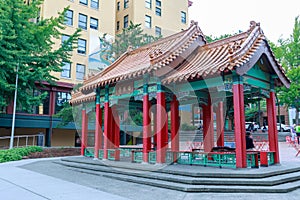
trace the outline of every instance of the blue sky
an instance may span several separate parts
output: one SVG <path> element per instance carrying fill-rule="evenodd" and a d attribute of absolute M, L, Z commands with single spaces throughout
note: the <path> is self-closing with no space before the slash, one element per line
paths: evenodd
<path fill-rule="evenodd" d="M 193 4 L 189 11 L 190 20 L 197 21 L 201 29 L 205 35 L 210 35 L 217 36 L 228 33 L 232 34 L 238 32 L 239 30 L 246 31 L 249 27 L 251 19 L 260 23 L 266 37 L 273 42 L 276 43 L 279 38 L 288 38 L 293 29 L 295 17 L 300 15 L 300 0 L 284 0 L 286 1 L 278 0 L 225 0 L 192 0 Z"/>

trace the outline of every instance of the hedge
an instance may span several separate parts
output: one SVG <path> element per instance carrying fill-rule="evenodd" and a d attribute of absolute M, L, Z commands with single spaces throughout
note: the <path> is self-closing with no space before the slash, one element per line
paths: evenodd
<path fill-rule="evenodd" d="M 5 150 L 0 150 L 0 163 L 12 161 L 21 160 L 24 156 L 28 156 L 31 153 L 38 152 L 42 152 L 43 150 L 43 148 L 38 146 L 27 146 L 29 147 L 16 148 Z"/>

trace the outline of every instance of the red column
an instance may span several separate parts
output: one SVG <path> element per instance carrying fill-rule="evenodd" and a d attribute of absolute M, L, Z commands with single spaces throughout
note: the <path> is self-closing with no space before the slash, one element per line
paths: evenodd
<path fill-rule="evenodd" d="M 114 139 L 113 144 L 114 142 L 114 148 L 116 149 L 115 154 L 115 160 L 120 160 L 120 153 L 119 149 L 120 143 L 120 122 L 118 112 L 115 106 L 112 111 L 113 111 L 112 113 L 114 124 Z"/>
<path fill-rule="evenodd" d="M 223 103 L 222 101 L 218 103 L 218 105 L 216 115 L 217 137 L 217 146 L 224 146 L 224 114 Z"/>
<path fill-rule="evenodd" d="M 104 154 L 103 158 L 105 159 L 109 158 L 108 157 L 107 149 L 109 148 L 109 134 L 108 134 L 110 130 L 110 123 L 111 125 L 110 118 L 110 114 L 109 109 L 110 111 L 109 104 L 110 103 L 106 102 L 104 104 L 104 133 Z"/>
<path fill-rule="evenodd" d="M 157 163 L 164 163 L 165 161 L 165 153 L 166 149 L 165 142 L 165 134 L 168 134 L 164 131 L 166 131 L 165 127 L 166 119 L 166 110 L 165 93 L 163 92 L 158 92 L 157 95 L 157 128 L 156 126 L 157 130 Z"/>
<path fill-rule="evenodd" d="M 87 134 L 86 129 L 87 131 L 86 126 L 86 120 L 87 122 L 86 115 L 87 117 L 86 112 L 86 111 L 84 108 L 82 111 L 82 130 L 81 128 L 82 133 L 81 138 L 82 136 L 81 147 L 81 155 L 84 156 L 84 151 L 87 146 L 86 143 L 87 145 L 86 136 Z"/>
<path fill-rule="evenodd" d="M 156 124 L 157 120 L 157 113 L 155 108 L 153 111 L 153 123 L 154 121 L 153 126 L 153 141 L 154 145 L 153 143 L 154 148 L 158 149 L 157 148 L 157 122 Z"/>
<path fill-rule="evenodd" d="M 208 104 L 202 107 L 203 109 L 203 132 L 204 150 L 206 152 L 210 152 L 212 149 L 214 145 L 214 136 L 213 117 L 213 108 L 212 106 L 210 97 L 208 97 Z"/>
<path fill-rule="evenodd" d="M 113 106 L 109 108 L 110 125 L 110 128 L 108 133 L 108 137 L 109 141 L 107 142 L 109 142 L 108 149 L 114 149 L 115 147 L 115 143 L 114 145 L 115 139 L 115 122 L 113 114 L 114 108 L 114 106 Z"/>
<path fill-rule="evenodd" d="M 99 156 L 99 149 L 101 148 L 102 142 L 102 111 L 100 107 L 100 104 L 96 104 L 96 114 L 95 131 L 95 149 L 94 158 L 98 158 Z"/>
<path fill-rule="evenodd" d="M 177 151 L 179 151 L 179 103 L 177 100 L 175 94 L 171 103 L 171 151 L 175 152 Z M 175 162 L 177 159 L 176 153 L 175 153 L 173 159 Z"/>
<path fill-rule="evenodd" d="M 268 132 L 269 146 L 269 150 L 275 152 L 274 159 L 274 163 L 278 163 L 280 162 L 279 157 L 278 138 L 276 119 L 275 99 L 275 94 L 274 92 L 270 92 L 270 97 L 266 99 L 267 101 L 267 108 L 268 126 Z"/>
<path fill-rule="evenodd" d="M 233 93 L 234 113 L 234 123 L 235 127 L 234 129 L 236 148 L 236 167 L 239 168 L 245 168 L 247 167 L 246 158 L 246 153 L 245 124 L 244 104 L 243 85 L 239 84 L 233 84 Z"/>
<path fill-rule="evenodd" d="M 150 107 L 149 96 L 148 94 L 144 94 L 143 99 L 143 160 L 144 162 L 148 162 L 148 154 L 151 149 L 151 138 L 150 134 L 151 132 L 151 125 L 150 110 L 149 112 Z"/>

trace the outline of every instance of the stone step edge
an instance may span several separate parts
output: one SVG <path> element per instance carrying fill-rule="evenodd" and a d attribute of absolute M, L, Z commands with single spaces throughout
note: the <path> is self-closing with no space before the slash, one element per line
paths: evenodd
<path fill-rule="evenodd" d="M 108 161 L 109 163 L 105 164 L 104 164 L 102 160 L 97 160 L 87 159 L 83 161 L 79 159 L 68 157 L 70 158 L 63 158 L 61 159 L 62 161 L 87 164 L 95 165 L 99 165 L 103 166 L 108 167 L 108 164 L 110 168 L 111 167 L 126 169 L 130 169 L 140 171 L 156 171 L 162 173 L 177 175 L 192 177 L 200 177 L 215 178 L 213 177 L 220 178 L 245 178 L 260 179 L 283 174 L 292 173 L 300 171 L 300 166 L 295 168 L 291 168 L 278 170 L 270 172 L 261 172 L 253 174 L 251 173 L 233 173 L 229 174 L 225 173 L 221 173 L 217 172 L 212 174 L 212 173 L 197 172 L 177 171 L 166 169 L 157 169 L 155 166 L 151 165 L 143 165 L 136 163 L 135 162 L 136 166 L 129 166 L 133 163 L 129 163 L 129 165 L 114 163 L 119 161 Z M 168 165 L 163 165 L 159 168 L 163 168 L 163 166 L 167 166 Z M 196 167 L 200 167 L 201 166 L 193 165 Z M 191 165 L 186 165 L 189 166 Z"/>
<path fill-rule="evenodd" d="M 239 185 L 268 186 L 272 186 L 300 180 L 300 172 L 297 172 L 297 174 L 290 174 L 285 177 L 276 177 L 259 179 L 251 179 L 243 178 L 245 179 L 237 178 L 239 179 L 232 178 L 225 180 L 221 178 L 220 179 L 216 178 L 207 178 L 203 179 L 203 178 L 185 177 L 187 176 L 181 177 L 175 177 L 178 175 L 167 174 L 171 177 L 166 177 L 166 174 L 162 174 L 161 176 L 156 172 L 151 172 L 157 174 L 157 177 L 152 174 L 147 174 L 131 171 L 123 171 L 101 168 L 102 166 L 91 166 L 87 164 L 67 163 L 63 161 L 56 163 L 70 167 L 82 169 L 89 170 L 99 171 L 107 173 L 120 174 L 135 177 L 151 179 L 160 180 L 165 181 L 163 180 L 168 180 L 168 182 L 174 182 L 193 185 L 200 185 L 204 183 L 210 185 Z M 284 176 L 283 174 L 278 176 Z"/>
<path fill-rule="evenodd" d="M 178 183 L 174 183 L 170 184 L 170 182 L 158 180 L 152 180 L 134 177 L 130 177 L 125 175 L 120 175 L 110 174 L 110 175 L 93 171 L 81 169 L 74 169 L 74 170 L 82 173 L 86 173 L 98 176 L 102 176 L 108 178 L 110 178 L 121 181 L 147 185 L 150 186 L 157 187 L 174 190 L 185 192 L 204 192 L 227 193 L 287 193 L 300 188 L 300 180 L 295 182 L 285 184 L 278 186 L 260 187 L 262 186 L 233 186 L 227 187 L 229 186 L 211 185 L 199 185 L 187 186 L 186 184 Z"/>

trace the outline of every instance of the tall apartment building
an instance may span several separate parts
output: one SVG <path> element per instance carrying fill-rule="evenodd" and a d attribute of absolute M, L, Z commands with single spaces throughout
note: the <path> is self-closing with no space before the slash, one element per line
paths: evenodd
<path fill-rule="evenodd" d="M 81 83 L 90 71 L 96 71 L 103 68 L 109 64 L 101 55 L 101 46 L 99 42 L 99 37 L 105 33 L 113 38 L 117 34 L 127 27 L 131 21 L 135 24 L 142 24 L 145 33 L 156 36 L 161 35 L 165 37 L 188 27 L 188 8 L 192 3 L 188 0 L 148 0 L 51 0 L 45 0 L 41 6 L 40 15 L 42 19 L 58 16 L 58 13 L 63 11 L 64 8 L 68 7 L 65 19 L 66 28 L 63 32 L 61 39 L 55 41 L 54 49 L 59 46 L 71 34 L 78 28 L 82 29 L 80 37 L 78 41 L 78 48 L 74 50 L 71 59 L 71 63 L 64 63 L 63 72 L 52 74 L 59 79 L 56 86 L 45 85 L 48 87 L 42 89 L 48 91 L 48 96 L 41 106 L 36 108 L 34 114 L 17 113 L 15 135 L 44 135 L 45 146 L 74 146 L 77 136 L 75 126 L 57 127 L 59 120 L 52 117 L 55 114 L 62 108 L 62 104 L 70 99 L 70 93 L 75 84 Z M 12 106 L 9 106 L 6 114 L 0 116 L 0 137 L 9 136 L 11 130 Z M 7 141 L 0 140 L 0 146 L 6 146 Z M 23 143 L 28 142 L 28 138 Z"/>

